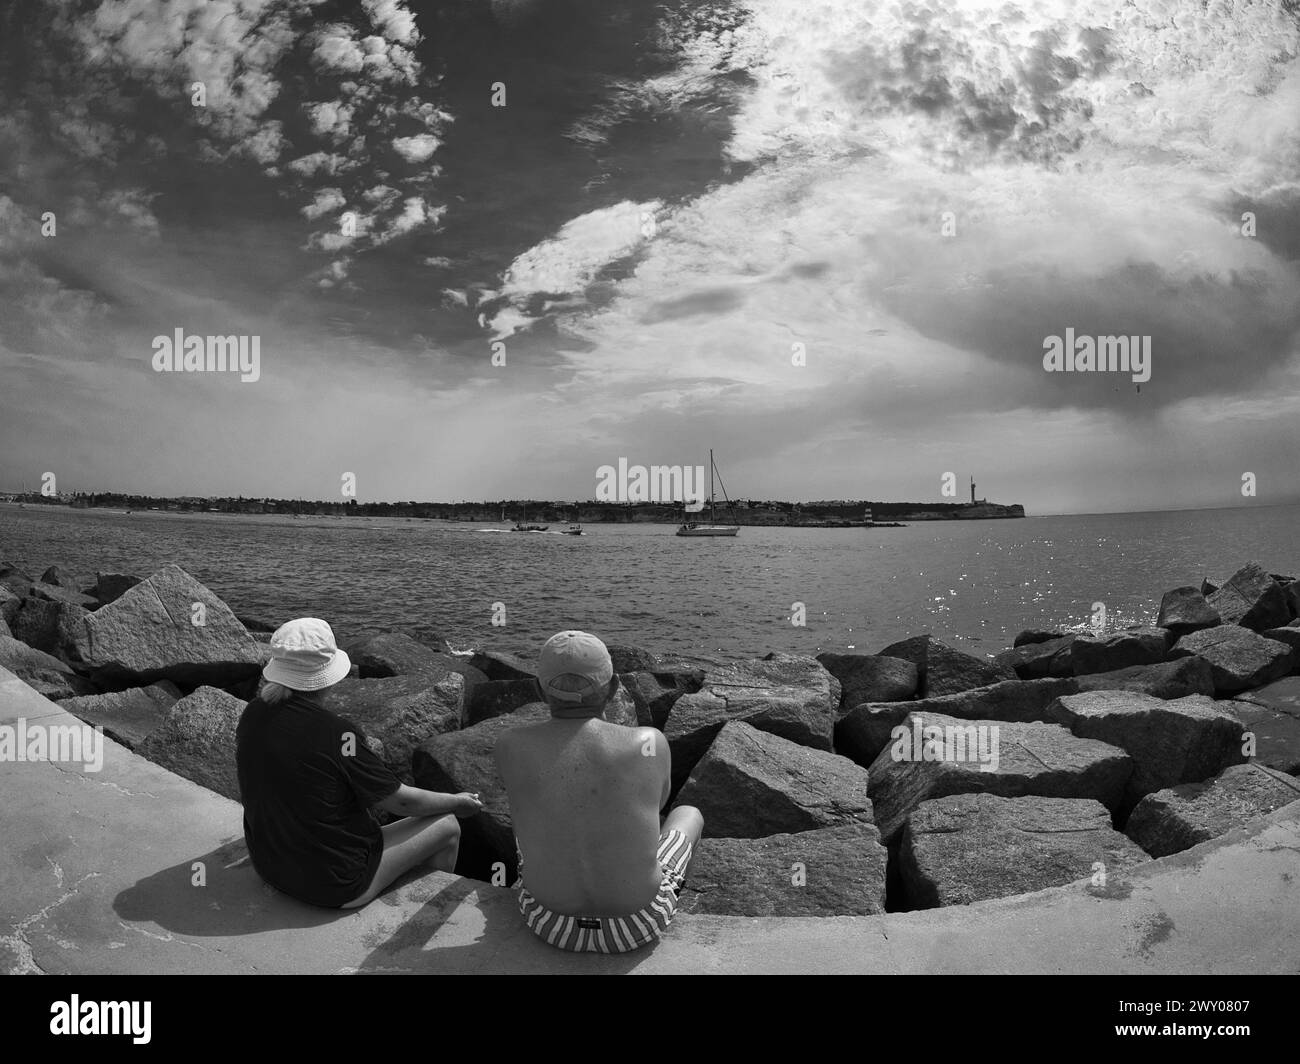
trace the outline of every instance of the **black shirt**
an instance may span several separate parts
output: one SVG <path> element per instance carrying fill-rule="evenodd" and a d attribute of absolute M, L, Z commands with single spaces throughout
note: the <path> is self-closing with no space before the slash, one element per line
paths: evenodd
<path fill-rule="evenodd" d="M 253 866 L 263 879 L 281 891 L 309 903 L 337 908 L 355 899 L 369 887 L 383 853 L 383 835 L 371 807 L 396 792 L 401 782 L 366 744 L 364 733 L 355 724 L 296 695 L 273 706 L 256 698 L 247 705 L 238 723 L 236 759 L 246 840 Z"/>

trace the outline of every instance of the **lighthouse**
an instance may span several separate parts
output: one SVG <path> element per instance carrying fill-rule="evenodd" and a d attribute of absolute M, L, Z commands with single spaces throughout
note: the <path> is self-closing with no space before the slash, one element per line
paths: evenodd
<path fill-rule="evenodd" d="M 974 505 L 976 504 L 976 499 L 975 490 L 976 486 L 972 476 L 970 485 L 971 497 L 971 504 Z"/>

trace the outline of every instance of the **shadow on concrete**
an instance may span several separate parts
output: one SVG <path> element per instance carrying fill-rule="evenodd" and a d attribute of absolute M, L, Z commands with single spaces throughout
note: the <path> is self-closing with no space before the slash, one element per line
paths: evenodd
<path fill-rule="evenodd" d="M 625 955 L 572 954 L 547 945 L 525 928 L 514 892 L 473 879 L 430 873 L 428 866 L 409 870 L 363 909 L 326 909 L 303 903 L 264 883 L 253 868 L 242 836 L 228 839 L 217 848 L 154 873 L 117 894 L 112 907 L 122 922 L 155 925 L 174 934 L 199 938 L 237 937 L 286 930 L 310 931 L 343 920 L 355 921 L 344 936 L 359 936 L 353 957 L 367 951 L 360 962 L 343 970 L 353 973 L 450 972 L 626 973 L 636 967 L 657 948 L 657 944 Z M 312 936 L 303 941 L 310 952 Z"/>
<path fill-rule="evenodd" d="M 280 929 L 316 927 L 355 914 L 356 910 L 337 910 L 317 907 L 295 900 L 265 883 L 253 869 L 243 837 L 228 840 L 214 850 L 148 876 L 118 894 L 112 904 L 120 919 L 131 922 L 151 922 L 172 932 L 196 936 L 234 936 Z M 197 881 L 201 864 L 203 883 Z"/>
<path fill-rule="evenodd" d="M 443 972 L 573 974 L 625 974 L 638 966 L 658 948 L 658 943 L 624 955 L 576 954 L 547 945 L 525 927 L 514 892 L 458 876 L 433 893 L 393 931 L 372 945 L 371 951 L 356 968 L 354 973 Z M 451 928 L 441 943 L 433 939 L 458 914 L 462 916 L 470 909 L 483 920 L 473 942 L 464 942 L 464 928 Z M 412 900 L 422 886 L 416 883 L 403 900 Z M 400 903 L 393 895 L 389 903 L 395 906 Z M 371 906 L 384 904 L 383 896 Z"/>

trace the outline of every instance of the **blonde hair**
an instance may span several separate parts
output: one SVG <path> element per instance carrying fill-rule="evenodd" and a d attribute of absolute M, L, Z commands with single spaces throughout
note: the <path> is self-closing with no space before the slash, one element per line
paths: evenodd
<path fill-rule="evenodd" d="M 292 689 L 275 682 L 263 680 L 257 693 L 257 698 L 267 704 L 279 704 L 291 698 L 296 692 Z"/>

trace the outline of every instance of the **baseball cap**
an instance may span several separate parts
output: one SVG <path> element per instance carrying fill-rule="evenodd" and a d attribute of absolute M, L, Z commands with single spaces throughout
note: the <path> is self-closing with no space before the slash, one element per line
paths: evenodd
<path fill-rule="evenodd" d="M 316 618 L 300 618 L 287 622 L 274 632 L 270 641 L 271 659 L 261 673 L 266 680 L 298 691 L 315 691 L 331 686 L 348 675 L 352 664 L 346 652 L 338 648 L 331 628 L 326 621 Z"/>
<path fill-rule="evenodd" d="M 581 631 L 567 630 L 552 636 L 544 645 L 539 656 L 537 668 L 537 680 L 545 695 L 564 702 L 579 703 L 591 700 L 600 695 L 613 677 L 613 664 L 605 644 L 595 636 Z"/>

